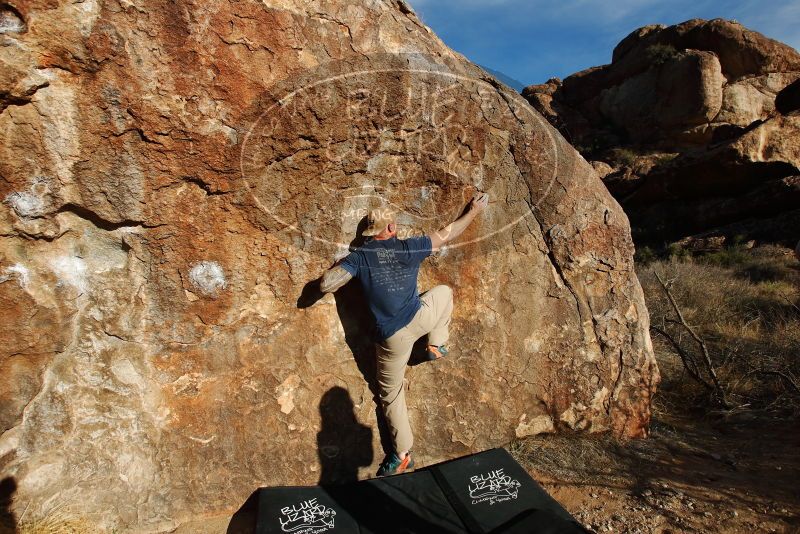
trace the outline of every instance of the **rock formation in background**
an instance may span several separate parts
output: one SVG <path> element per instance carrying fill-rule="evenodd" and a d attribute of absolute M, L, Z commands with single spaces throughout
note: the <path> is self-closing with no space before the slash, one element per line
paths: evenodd
<path fill-rule="evenodd" d="M 401 210 L 404 228 L 426 233 L 455 217 L 476 188 L 489 192 L 495 201 L 459 242 L 423 266 L 421 290 L 442 282 L 454 287 L 453 350 L 445 361 L 411 367 L 407 375 L 418 462 L 425 464 L 506 443 L 514 437 L 554 431 L 613 432 L 621 438 L 646 435 L 657 372 L 648 335 L 648 316 L 632 264 L 633 247 L 627 217 L 593 170 L 531 106 L 444 45 L 403 1 L 291 1 L 190 2 L 166 0 L 75 2 L 34 0 L 1 5 L 0 132 L 0 311 L 0 476 L 15 479 L 14 514 L 30 519 L 55 513 L 87 520 L 97 530 L 162 532 L 190 519 L 234 512 L 259 485 L 305 484 L 372 474 L 382 456 L 372 388 L 374 368 L 368 312 L 356 286 L 321 298 L 313 282 L 354 239 L 359 219 L 374 202 L 391 202 Z"/>
<path fill-rule="evenodd" d="M 800 226 L 800 143 L 798 135 L 800 100 L 800 54 L 792 48 L 735 23 L 719 19 L 708 21 L 695 19 L 674 26 L 652 25 L 637 29 L 619 43 L 613 51 L 612 63 L 524 89 L 523 95 L 584 154 L 598 170 L 611 191 L 629 215 L 636 242 L 658 244 L 699 234 L 710 237 L 775 240 L 793 244 Z"/>

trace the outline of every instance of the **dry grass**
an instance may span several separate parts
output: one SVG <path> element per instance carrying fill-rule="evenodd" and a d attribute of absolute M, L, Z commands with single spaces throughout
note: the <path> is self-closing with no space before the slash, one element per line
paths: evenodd
<path fill-rule="evenodd" d="M 516 460 L 541 481 L 580 486 L 592 484 L 612 488 L 628 488 L 641 486 L 643 480 L 662 464 L 665 456 L 670 455 L 679 447 L 681 452 L 698 454 L 697 447 L 686 442 L 686 438 L 681 431 L 662 421 L 654 421 L 651 427 L 652 439 L 620 441 L 609 433 L 593 434 L 545 434 L 513 440 L 507 447 Z M 664 444 L 670 444 L 674 451 L 668 451 Z"/>
<path fill-rule="evenodd" d="M 10 517 L 5 518 L 4 524 L 0 524 L 0 534 L 100 534 L 108 531 L 98 528 L 97 522 L 85 517 L 80 517 L 70 512 L 64 506 L 58 506 L 41 515 L 31 516 L 24 512 L 14 526 Z"/>
<path fill-rule="evenodd" d="M 736 407 L 763 410 L 778 414 L 795 416 L 800 414 L 800 393 L 794 387 L 800 377 L 800 267 L 794 256 L 777 247 L 761 247 L 751 250 L 735 248 L 697 258 L 676 258 L 653 261 L 638 270 L 651 316 L 651 323 L 670 332 L 686 351 L 698 353 L 697 345 L 669 319 L 675 318 L 663 290 L 656 281 L 655 272 L 671 282 L 670 289 L 688 321 L 706 341 L 713 362 L 730 403 Z M 693 407 L 705 407 L 710 400 L 706 391 L 688 377 L 674 351 L 660 336 L 654 335 L 653 340 L 663 379 L 657 408 L 667 411 L 686 405 L 687 398 Z"/>
<path fill-rule="evenodd" d="M 88 521 L 80 519 L 46 517 L 39 520 L 29 521 L 23 522 L 17 529 L 17 534 L 95 534 L 99 532 L 96 526 L 92 523 Z"/>
<path fill-rule="evenodd" d="M 614 480 L 624 475 L 624 470 L 619 469 L 619 460 L 613 452 L 616 443 L 610 435 L 589 436 L 556 434 L 530 437 L 512 441 L 507 447 L 510 453 L 527 469 L 560 481 L 572 483 L 580 483 L 588 473 L 610 480 Z"/>

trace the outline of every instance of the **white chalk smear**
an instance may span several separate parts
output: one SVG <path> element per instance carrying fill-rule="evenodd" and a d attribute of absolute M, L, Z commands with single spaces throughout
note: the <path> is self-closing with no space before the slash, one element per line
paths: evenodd
<path fill-rule="evenodd" d="M 33 217 L 42 215 L 44 212 L 45 204 L 42 198 L 31 192 L 14 192 L 5 197 L 4 202 L 11 206 L 19 217 Z"/>
<path fill-rule="evenodd" d="M 217 290 L 225 288 L 227 284 L 222 267 L 217 262 L 204 260 L 199 262 L 192 267 L 189 272 L 189 277 L 192 283 L 203 293 L 207 295 L 211 295 L 217 292 Z"/>
<path fill-rule="evenodd" d="M 45 176 L 36 176 L 31 179 L 29 188 L 25 191 L 21 191 L 13 192 L 6 196 L 4 203 L 8 204 L 16 213 L 20 217 L 38 217 L 44 215 L 48 210 L 48 197 L 51 192 L 49 183 L 50 179 Z"/>
<path fill-rule="evenodd" d="M 0 10 L 0 33 L 17 33 L 24 32 L 26 28 L 25 22 L 13 11 L 9 8 L 1 5 Z"/>
<path fill-rule="evenodd" d="M 84 293 L 87 287 L 86 282 L 86 274 L 87 270 L 86 263 L 80 258 L 72 256 L 61 256 L 51 260 L 50 265 L 51 268 L 58 278 L 60 283 L 66 283 Z"/>
<path fill-rule="evenodd" d="M 22 289 L 27 289 L 30 281 L 30 274 L 28 268 L 21 264 L 17 263 L 4 269 L 2 275 L 0 275 L 0 282 L 4 282 L 14 277 L 16 277 L 19 284 Z"/>
<path fill-rule="evenodd" d="M 209 443 L 216 438 L 216 435 L 212 435 L 210 438 L 205 439 L 193 436 L 189 436 L 189 439 L 198 442 L 202 444 L 207 444 Z"/>

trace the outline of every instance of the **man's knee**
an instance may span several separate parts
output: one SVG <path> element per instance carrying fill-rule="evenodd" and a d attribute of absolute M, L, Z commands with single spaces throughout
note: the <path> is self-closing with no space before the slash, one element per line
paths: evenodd
<path fill-rule="evenodd" d="M 434 287 L 432 290 L 439 294 L 443 297 L 447 299 L 452 300 L 453 296 L 453 292 L 451 288 L 447 285 L 442 284 Z"/>
<path fill-rule="evenodd" d="M 402 392 L 404 385 L 404 380 L 399 381 L 385 382 L 379 382 L 379 389 L 380 387 L 379 397 L 383 404 L 391 404 L 396 401 Z"/>
<path fill-rule="evenodd" d="M 386 397 L 380 395 L 380 406 L 385 416 L 390 417 L 399 412 L 406 409 L 404 400 L 401 401 L 401 395 L 396 394 Z"/>
<path fill-rule="evenodd" d="M 443 296 L 445 303 L 446 309 L 452 309 L 453 303 L 453 292 L 451 288 L 447 285 L 443 285 L 444 290 L 443 291 Z"/>

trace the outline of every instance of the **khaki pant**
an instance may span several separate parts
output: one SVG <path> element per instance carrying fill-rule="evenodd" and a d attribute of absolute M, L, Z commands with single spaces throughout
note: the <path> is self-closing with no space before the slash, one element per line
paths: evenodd
<path fill-rule="evenodd" d="M 377 364 L 377 373 L 381 402 L 395 448 L 398 453 L 410 450 L 413 444 L 413 438 L 409 422 L 403 384 L 405 369 L 411 354 L 413 344 L 424 335 L 428 334 L 428 345 L 444 345 L 449 337 L 449 327 L 453 306 L 452 290 L 448 286 L 438 285 L 420 296 L 422 305 L 410 323 L 385 340 L 376 344 Z"/>

